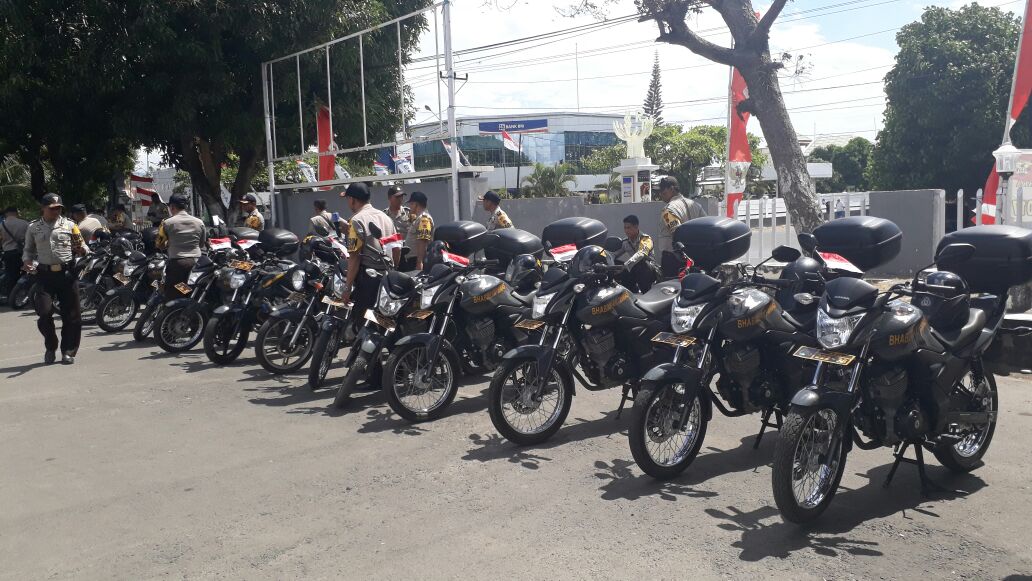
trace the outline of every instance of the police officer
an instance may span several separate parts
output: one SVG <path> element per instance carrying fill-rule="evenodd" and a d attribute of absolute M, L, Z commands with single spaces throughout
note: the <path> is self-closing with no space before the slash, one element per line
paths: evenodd
<path fill-rule="evenodd" d="M 329 236 L 336 232 L 335 222 L 331 213 L 327 211 L 327 204 L 326 200 L 318 199 L 313 202 L 314 214 L 310 221 L 311 229 L 311 233 L 317 236 Z"/>
<path fill-rule="evenodd" d="M 499 229 L 514 227 L 507 215 L 500 207 L 501 198 L 494 192 L 487 192 L 481 199 L 483 203 L 483 207 L 490 215 L 487 226 L 487 231 L 493 231 Z"/>
<path fill-rule="evenodd" d="M 243 222 L 243 226 L 259 231 L 263 231 L 265 224 L 265 220 L 262 214 L 258 211 L 257 206 L 258 200 L 254 193 L 248 193 L 241 196 L 240 205 L 242 212 Z"/>
<path fill-rule="evenodd" d="M 639 218 L 635 215 L 629 215 L 622 220 L 626 237 L 622 242 L 622 246 L 616 257 L 623 261 L 624 271 L 619 277 L 619 282 L 633 292 L 643 293 L 648 291 L 657 279 L 658 275 L 653 253 L 654 245 L 651 237 L 647 234 L 641 232 L 639 226 Z"/>
<path fill-rule="evenodd" d="M 88 215 L 85 205 L 78 204 L 71 207 L 70 216 L 76 223 L 84 240 L 88 243 L 93 240 L 96 232 L 101 231 L 108 231 L 101 222 L 95 218 Z"/>
<path fill-rule="evenodd" d="M 104 217 L 102 211 L 95 206 L 90 206 L 88 217 L 96 219 L 105 229 L 108 229 L 108 221 L 106 217 Z"/>
<path fill-rule="evenodd" d="M 378 287 L 378 280 L 366 274 L 366 269 L 386 270 L 388 265 L 384 261 L 379 250 L 379 240 L 372 236 L 370 225 L 375 225 L 380 231 L 380 238 L 392 236 L 396 233 L 393 221 L 386 214 L 369 204 L 370 192 L 365 183 L 351 183 L 343 195 L 349 208 L 353 213 L 346 240 L 346 246 L 349 253 L 344 293 L 341 298 L 344 303 L 353 300 L 354 306 L 351 312 L 351 320 L 356 321 L 364 317 L 365 310 L 374 304 Z M 400 259 L 400 249 L 394 249 L 392 258 L 396 264 Z"/>
<path fill-rule="evenodd" d="M 409 208 L 413 217 L 413 225 L 409 230 L 405 245 L 410 249 L 411 255 L 414 259 L 414 270 L 423 270 L 428 247 L 433 238 L 434 222 L 427 209 L 428 201 L 427 197 L 423 192 L 417 191 L 412 194 L 409 200 Z"/>
<path fill-rule="evenodd" d="M 127 231 L 131 230 L 131 222 L 127 214 L 127 208 L 123 205 L 118 205 L 113 210 L 108 219 L 108 223 L 107 228 L 111 233 L 116 234 L 123 231 Z"/>
<path fill-rule="evenodd" d="M 165 271 L 164 294 L 166 299 L 171 300 L 183 295 L 175 288 L 178 283 L 186 283 L 192 269 L 202 254 L 202 247 L 207 245 L 206 228 L 202 221 L 187 212 L 188 201 L 186 197 L 181 195 L 171 195 L 168 204 L 170 216 L 160 224 L 155 244 L 158 249 L 166 250 L 168 258 Z"/>
<path fill-rule="evenodd" d="M 38 261 L 37 272 L 38 291 L 35 298 L 35 306 L 38 317 L 38 327 L 44 338 L 45 350 L 44 362 L 48 364 L 54 363 L 59 344 L 53 319 L 55 298 L 59 300 L 62 322 L 60 345 L 63 364 L 73 364 L 80 343 L 81 331 L 81 316 L 79 290 L 72 266 L 75 255 L 85 255 L 87 251 L 83 238 L 76 224 L 71 220 L 62 216 L 63 202 L 57 194 L 50 193 L 43 196 L 41 203 L 41 218 L 32 222 L 28 227 L 22 259 L 25 270 L 32 270 L 34 260 Z"/>
<path fill-rule="evenodd" d="M 388 190 L 387 194 L 388 198 L 388 206 L 384 212 L 391 218 L 395 225 L 396 232 L 402 235 L 403 238 L 407 238 L 414 219 L 409 207 L 405 205 L 405 200 L 406 194 L 400 186 L 391 186 Z"/>
<path fill-rule="evenodd" d="M 6 297 L 19 278 L 22 265 L 22 257 L 28 224 L 25 220 L 21 219 L 17 208 L 12 206 L 5 209 L 3 219 L 0 223 L 0 247 L 3 253 L 3 265 L 6 275 L 4 288 L 0 288 L 0 292 Z"/>
<path fill-rule="evenodd" d="M 659 181 L 659 196 L 666 204 L 661 216 L 661 221 L 664 232 L 667 236 L 671 236 L 678 226 L 692 219 L 707 216 L 701 205 L 680 195 L 677 178 L 671 176 L 666 176 Z M 662 273 L 668 276 L 676 276 L 683 267 L 683 262 L 673 253 L 669 251 L 663 251 L 661 261 Z"/>

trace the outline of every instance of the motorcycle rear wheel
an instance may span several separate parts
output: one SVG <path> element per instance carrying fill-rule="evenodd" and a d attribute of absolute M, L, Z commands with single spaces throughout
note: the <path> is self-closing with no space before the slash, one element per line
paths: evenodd
<path fill-rule="evenodd" d="M 708 423 L 702 397 L 697 391 L 690 401 L 685 401 L 683 384 L 666 384 L 654 389 L 646 389 L 639 392 L 634 403 L 632 422 L 629 432 L 629 445 L 635 462 L 647 474 L 658 479 L 669 479 L 682 473 L 696 458 L 704 441 Z M 690 406 L 684 427 L 680 425 L 685 406 Z"/>
<path fill-rule="evenodd" d="M 91 325 L 95 323 L 97 319 L 99 310 L 99 305 L 103 298 L 103 286 L 99 285 L 89 285 L 81 289 L 80 307 L 81 315 L 81 321 L 83 325 Z"/>
<path fill-rule="evenodd" d="M 203 343 L 205 353 L 209 360 L 218 365 L 226 365 L 232 363 L 241 355 L 247 344 L 251 328 L 245 328 L 242 322 L 236 317 L 210 318 L 204 328 Z"/>
<path fill-rule="evenodd" d="M 537 359 L 532 357 L 506 360 L 496 371 L 490 384 L 488 407 L 492 423 L 502 436 L 520 446 L 527 446 L 540 444 L 548 440 L 561 428 L 572 406 L 573 385 L 568 377 L 553 366 L 548 383 L 537 396 L 525 390 L 532 389 L 529 384 L 537 379 Z"/>
<path fill-rule="evenodd" d="M 114 295 L 109 297 L 105 297 L 98 307 L 97 312 L 97 323 L 99 328 L 107 332 L 118 332 L 127 328 L 136 316 L 139 310 L 139 305 L 132 296 L 124 295 Z"/>
<path fill-rule="evenodd" d="M 953 472 L 958 473 L 967 473 L 982 465 L 981 459 L 986 453 L 991 443 L 996 428 L 996 419 L 993 419 L 989 424 L 958 442 L 948 441 L 940 441 L 933 449 L 934 455 L 941 464 Z M 997 387 L 994 376 L 986 371 L 984 375 L 985 382 L 977 386 L 961 386 L 972 390 L 978 396 L 980 401 L 974 402 L 972 407 L 978 408 L 963 411 L 998 411 L 999 407 Z M 972 377 L 974 373 L 969 373 L 967 377 Z"/>
<path fill-rule="evenodd" d="M 303 326 L 293 349 L 285 351 L 286 345 L 296 328 L 295 324 L 286 319 L 269 319 L 261 327 L 256 337 L 255 348 L 257 358 L 262 367 L 271 373 L 278 374 L 284 374 L 296 372 L 304 366 L 311 356 L 316 336 L 314 325 L 308 324 Z"/>
<path fill-rule="evenodd" d="M 24 310 L 29 306 L 35 293 L 36 285 L 20 284 L 15 284 L 10 293 L 8 299 L 8 306 L 13 310 Z"/>
<path fill-rule="evenodd" d="M 155 337 L 159 346 L 167 352 L 178 353 L 187 351 L 198 345 L 203 338 L 206 319 L 203 313 L 197 308 L 188 313 L 189 307 L 176 307 L 178 308 L 165 309 L 155 321 Z"/>

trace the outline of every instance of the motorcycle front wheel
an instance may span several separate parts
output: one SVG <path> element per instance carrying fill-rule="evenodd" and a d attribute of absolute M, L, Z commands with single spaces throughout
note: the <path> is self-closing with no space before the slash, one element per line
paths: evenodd
<path fill-rule="evenodd" d="M 199 308 L 181 307 L 177 307 L 169 309 L 165 309 L 154 322 L 156 342 L 165 352 L 176 353 L 188 351 L 201 342 L 206 322 L 206 318 Z"/>
<path fill-rule="evenodd" d="M 400 416 L 413 423 L 438 419 L 452 402 L 457 394 L 460 365 L 443 348 L 435 362 L 428 361 L 428 347 L 422 344 L 409 344 L 396 349 L 387 360 L 383 375 L 385 396 L 392 410 Z"/>
<path fill-rule="evenodd" d="M 97 310 L 97 323 L 99 328 L 107 332 L 119 332 L 128 327 L 139 311 L 139 305 L 131 295 L 121 294 L 103 298 Z"/>
<path fill-rule="evenodd" d="M 104 296 L 104 290 L 102 286 L 98 284 L 96 285 L 86 285 L 80 288 L 80 302 L 81 320 L 83 325 L 90 325 L 95 323 L 97 319 L 100 304 Z"/>
<path fill-rule="evenodd" d="M 784 519 L 794 523 L 808 523 L 821 515 L 834 497 L 845 468 L 847 449 L 846 443 L 847 427 L 833 409 L 820 408 L 815 410 L 793 410 L 789 412 L 780 431 L 773 463 L 772 483 L 775 502 Z"/>
<path fill-rule="evenodd" d="M 658 479 L 669 479 L 682 473 L 696 458 L 704 441 L 708 424 L 703 399 L 697 391 L 690 397 L 683 383 L 671 383 L 654 389 L 644 389 L 638 393 L 634 403 L 632 422 L 629 433 L 629 445 L 635 462 L 647 474 Z"/>
<path fill-rule="evenodd" d="M 338 409 L 342 409 L 346 407 L 357 384 L 368 375 L 368 361 L 367 357 L 364 353 L 358 355 L 352 364 L 348 369 L 339 386 L 332 405 Z"/>
<path fill-rule="evenodd" d="M 28 307 L 31 302 L 34 295 L 35 285 L 25 284 L 15 284 L 8 297 L 8 306 L 13 310 L 22 310 Z"/>
<path fill-rule="evenodd" d="M 316 340 L 310 364 L 308 382 L 312 390 L 322 387 L 339 349 L 340 337 L 342 330 L 341 325 L 334 325 L 330 330 L 321 330 Z"/>
<path fill-rule="evenodd" d="M 537 387 L 540 379 L 536 357 L 508 359 L 496 370 L 490 386 L 488 407 L 492 423 L 503 437 L 521 446 L 537 445 L 548 440 L 560 429 L 570 410 L 572 403 L 573 386 L 567 376 L 553 366 L 549 376 L 545 377 L 543 386 Z"/>
<path fill-rule="evenodd" d="M 306 324 L 302 326 L 296 342 L 291 346 L 290 341 L 298 326 L 287 319 L 269 319 L 263 324 L 256 337 L 255 349 L 257 358 L 262 367 L 271 373 L 278 374 L 292 373 L 302 368 L 312 355 L 316 333 L 314 325 Z"/>
<path fill-rule="evenodd" d="M 939 462 L 954 473 L 970 472 L 981 465 L 981 460 L 990 446 L 996 428 L 996 417 L 994 416 L 989 423 L 978 426 L 969 426 L 969 431 L 960 441 L 942 440 L 933 448 L 933 452 Z M 953 398 L 954 402 L 966 399 L 969 404 L 965 412 L 998 412 L 998 394 L 994 376 L 990 373 L 984 373 L 983 379 L 979 382 L 974 372 L 969 372 L 967 376 L 955 386 L 955 390 L 966 396 Z"/>
<path fill-rule="evenodd" d="M 137 320 L 133 332 L 133 337 L 135 341 L 140 342 L 144 341 L 153 334 L 154 324 L 160 308 L 160 304 L 151 304 L 145 308 L 143 312 Z"/>
<path fill-rule="evenodd" d="M 249 338 L 250 328 L 245 326 L 237 317 L 225 316 L 210 319 L 205 326 L 203 337 L 203 343 L 205 354 L 211 362 L 220 365 L 226 365 L 235 361 L 242 353 L 245 348 Z"/>

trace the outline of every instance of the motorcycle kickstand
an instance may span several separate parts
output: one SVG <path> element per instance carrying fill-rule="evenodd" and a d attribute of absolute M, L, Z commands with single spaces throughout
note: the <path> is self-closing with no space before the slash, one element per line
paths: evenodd
<path fill-rule="evenodd" d="M 771 408 L 766 409 L 761 416 L 761 428 L 754 442 L 753 449 L 758 449 L 765 432 L 768 427 L 775 427 L 780 430 L 782 426 L 782 420 L 781 413 Z M 770 423 L 770 416 L 775 413 L 775 421 Z"/>
<path fill-rule="evenodd" d="M 935 482 L 927 475 L 922 445 L 913 443 L 908 441 L 897 445 L 897 449 L 894 453 L 895 460 L 883 485 L 884 489 L 889 486 L 900 464 L 905 463 L 917 466 L 921 487 L 922 496 L 928 497 L 934 492 L 945 492 L 957 494 L 961 494 L 963 492 L 947 489 Z M 915 453 L 915 459 L 909 459 L 904 456 L 907 448 L 913 446 Z"/>
<path fill-rule="evenodd" d="M 619 420 L 628 400 L 633 401 L 635 396 L 631 394 L 632 386 L 629 384 L 625 384 L 623 388 L 621 399 L 617 412 L 616 416 L 613 420 Z"/>

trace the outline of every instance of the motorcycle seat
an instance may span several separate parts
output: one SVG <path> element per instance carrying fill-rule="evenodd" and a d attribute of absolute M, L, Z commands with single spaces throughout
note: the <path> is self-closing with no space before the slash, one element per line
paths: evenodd
<path fill-rule="evenodd" d="M 939 340 L 948 348 L 952 350 L 957 349 L 964 346 L 979 336 L 980 331 L 984 328 L 987 320 L 985 312 L 980 309 L 971 308 L 966 323 L 959 328 L 946 330 L 940 330 L 932 328 L 933 335 Z"/>
<path fill-rule="evenodd" d="M 680 286 L 680 282 L 675 280 L 659 283 L 653 286 L 650 290 L 645 293 L 635 296 L 635 302 L 638 308 L 651 316 L 658 316 L 668 312 L 672 303 L 679 293 Z"/>
<path fill-rule="evenodd" d="M 532 300 L 536 289 L 534 289 L 529 292 L 525 294 L 519 294 L 514 289 L 511 294 L 512 298 L 526 306 L 532 305 Z"/>

